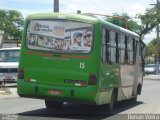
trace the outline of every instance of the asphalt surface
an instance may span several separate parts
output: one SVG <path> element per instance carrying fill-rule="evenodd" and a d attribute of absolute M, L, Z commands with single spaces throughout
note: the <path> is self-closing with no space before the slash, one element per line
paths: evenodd
<path fill-rule="evenodd" d="M 126 101 L 118 103 L 116 109 L 111 112 L 107 111 L 104 107 L 94 106 L 90 105 L 72 104 L 65 103 L 63 109 L 59 110 L 55 109 L 51 110 L 47 110 L 45 107 L 44 101 L 42 100 L 35 99 L 21 98 L 14 92 L 13 91 L 16 91 L 16 88 L 11 88 L 12 90 L 13 94 L 9 95 L 0 95 L 0 115 L 1 113 L 0 119 L 9 118 L 11 118 L 17 120 L 32 120 L 30 119 L 39 120 L 43 120 L 43 119 L 47 120 L 56 119 L 56 120 L 61 119 L 97 119 L 116 120 L 116 119 L 120 120 L 124 120 L 131 119 L 133 114 L 140 114 L 144 115 L 149 114 L 147 115 L 154 114 L 160 114 L 160 103 L 159 105 L 160 97 L 159 93 L 160 91 L 160 81 L 158 80 L 144 80 L 144 83 L 142 91 L 142 95 L 138 96 L 138 102 L 134 104 L 129 101 Z M 156 115 L 158 116 L 154 116 L 159 120 L 160 119 L 160 115 Z M 6 116 L 9 115 L 11 116 Z"/>

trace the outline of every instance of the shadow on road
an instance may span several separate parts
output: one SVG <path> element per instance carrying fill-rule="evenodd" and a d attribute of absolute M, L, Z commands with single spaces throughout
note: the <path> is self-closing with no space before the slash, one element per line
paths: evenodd
<path fill-rule="evenodd" d="M 102 119 L 110 117 L 115 115 L 124 111 L 132 108 L 133 107 L 137 106 L 141 104 L 145 104 L 143 102 L 139 101 L 135 103 L 134 104 L 129 101 L 118 102 L 116 109 L 111 112 L 107 111 L 107 109 L 102 106 L 87 105 L 81 104 L 68 104 L 70 103 L 64 104 L 63 109 L 57 110 L 59 109 L 54 109 L 48 110 L 44 108 L 43 109 L 39 109 L 31 111 L 24 112 L 22 113 L 17 114 L 22 117 L 43 117 L 56 118 L 77 119 L 86 119 L 84 120 L 91 119 Z"/>

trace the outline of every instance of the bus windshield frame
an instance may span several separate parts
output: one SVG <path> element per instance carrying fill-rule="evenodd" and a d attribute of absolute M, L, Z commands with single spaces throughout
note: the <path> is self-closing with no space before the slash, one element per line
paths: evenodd
<path fill-rule="evenodd" d="M 44 19 L 36 20 L 30 20 L 27 27 L 26 44 L 27 48 L 33 50 L 49 52 L 58 53 L 90 53 L 93 47 L 93 42 L 94 38 L 93 37 L 94 32 L 94 28 L 93 24 L 82 22 L 70 20 L 62 20 L 58 19 L 50 20 L 42 20 Z"/>

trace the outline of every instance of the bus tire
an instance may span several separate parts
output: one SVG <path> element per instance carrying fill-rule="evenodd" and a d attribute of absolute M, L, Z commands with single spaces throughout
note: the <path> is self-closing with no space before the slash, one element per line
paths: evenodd
<path fill-rule="evenodd" d="M 51 109 L 56 108 L 54 109 L 59 109 L 63 107 L 63 102 L 59 102 L 50 100 L 45 100 L 45 104 L 47 109 Z"/>
<path fill-rule="evenodd" d="M 130 101 L 132 102 L 130 103 L 136 103 L 137 101 L 138 93 L 138 89 L 137 87 L 137 92 L 135 96 L 133 98 L 132 97 Z"/>
<path fill-rule="evenodd" d="M 138 94 L 136 92 L 136 95 L 132 97 L 129 101 L 132 103 L 136 103 L 137 101 Z"/>
<path fill-rule="evenodd" d="M 136 96 L 131 99 L 132 103 L 136 103 L 137 101 L 137 96 Z"/>
<path fill-rule="evenodd" d="M 116 94 L 114 90 L 112 93 L 110 104 L 109 102 L 108 106 L 108 110 L 111 111 L 114 109 L 116 100 Z"/>

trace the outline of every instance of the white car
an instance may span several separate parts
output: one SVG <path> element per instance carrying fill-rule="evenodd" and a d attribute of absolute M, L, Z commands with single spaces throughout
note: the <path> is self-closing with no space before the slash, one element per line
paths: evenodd
<path fill-rule="evenodd" d="M 149 74 L 156 74 L 156 65 L 154 64 L 146 64 L 144 67 L 144 73 L 148 75 Z"/>
<path fill-rule="evenodd" d="M 19 60 L 20 48 L 16 47 L 18 48 L 4 48 L 0 49 L 0 80 L 1 84 L 3 82 L 16 82 L 17 77 L 18 69 Z"/>

